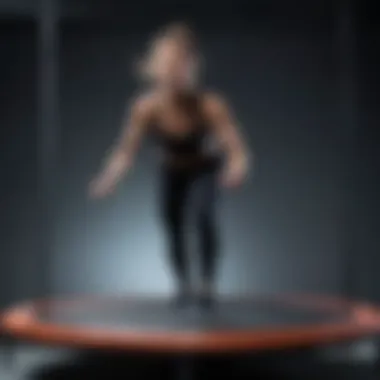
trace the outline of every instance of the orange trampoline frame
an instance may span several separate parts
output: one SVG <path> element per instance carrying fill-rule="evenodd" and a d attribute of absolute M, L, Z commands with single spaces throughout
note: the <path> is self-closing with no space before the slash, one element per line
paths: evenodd
<path fill-rule="evenodd" d="M 79 304 L 88 306 L 95 305 L 107 306 L 111 302 L 140 302 L 148 302 L 157 301 L 158 297 L 90 297 L 26 302 L 12 307 L 5 311 L 2 320 L 2 329 L 15 338 L 47 344 L 80 348 L 103 349 L 148 352 L 204 353 L 235 352 L 253 350 L 259 351 L 309 347 L 376 335 L 380 333 L 380 309 L 365 303 L 353 302 L 330 297 L 303 295 L 287 295 L 262 297 L 245 295 L 238 297 L 232 297 L 232 300 L 242 300 L 256 302 L 260 301 L 279 303 L 289 307 L 302 308 L 306 310 L 319 312 L 344 313 L 346 317 L 342 320 L 309 324 L 305 325 L 263 326 L 257 328 L 237 330 L 184 331 L 165 331 L 151 330 L 140 331 L 118 328 L 92 327 L 45 322 L 38 319 L 38 310 L 52 306 L 64 306 L 69 308 Z"/>

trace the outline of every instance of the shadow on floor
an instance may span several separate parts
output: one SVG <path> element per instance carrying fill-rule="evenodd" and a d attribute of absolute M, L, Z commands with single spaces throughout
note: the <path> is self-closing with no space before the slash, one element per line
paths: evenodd
<path fill-rule="evenodd" d="M 152 379 L 178 379 L 182 380 L 199 379 L 227 379 L 246 380 L 250 379 L 270 380 L 274 379 L 289 380 L 328 380 L 332 379 L 359 380 L 372 380 L 371 369 L 367 366 L 355 366 L 347 364 L 341 364 L 323 363 L 310 355 L 297 353 L 283 355 L 277 355 L 233 357 L 183 358 L 163 356 L 104 354 L 81 354 L 77 359 L 36 369 L 30 375 L 30 380 L 77 380 L 90 379 L 94 380 L 123 379 L 135 380 Z"/>

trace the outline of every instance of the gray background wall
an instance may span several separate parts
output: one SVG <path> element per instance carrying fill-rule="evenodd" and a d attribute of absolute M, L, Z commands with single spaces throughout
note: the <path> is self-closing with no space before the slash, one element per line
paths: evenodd
<path fill-rule="evenodd" d="M 349 283 L 352 294 L 373 298 L 377 297 L 376 273 L 378 268 L 377 199 L 378 154 L 374 136 L 377 117 L 375 82 L 377 78 L 374 43 L 377 39 L 376 30 L 362 29 L 366 15 L 361 10 L 357 14 L 357 43 L 363 53 L 355 53 L 354 81 L 357 91 L 348 97 L 341 92 L 351 73 L 341 76 L 343 50 L 339 50 L 338 17 L 336 11 L 322 1 L 303 8 L 300 2 L 291 1 L 285 7 L 276 2 L 258 3 L 256 12 L 249 14 L 241 4 L 218 9 L 220 16 L 211 22 L 212 11 L 195 6 L 193 10 L 183 11 L 199 30 L 207 59 L 206 84 L 227 94 L 241 122 L 247 140 L 256 153 L 257 161 L 253 176 L 242 190 L 223 194 L 220 220 L 224 243 L 219 286 L 226 292 L 248 290 L 259 292 L 297 291 L 323 293 L 343 293 Z M 130 20 L 118 9 L 101 7 L 100 2 L 88 2 L 79 8 L 67 1 L 60 24 L 60 102 L 61 126 L 54 243 L 49 250 L 40 248 L 45 233 L 39 228 L 43 216 L 37 201 L 37 127 L 36 90 L 37 26 L 25 1 L 24 13 L 8 4 L 0 25 L 2 99 L 1 104 L 1 211 L 0 299 L 3 304 L 48 292 L 55 294 L 90 292 L 169 291 L 172 285 L 165 259 L 165 247 L 155 209 L 155 154 L 149 143 L 145 144 L 134 174 L 114 198 L 95 204 L 86 199 L 86 186 L 117 134 L 126 99 L 139 89 L 130 72 L 130 63 L 143 49 L 147 36 L 158 24 L 182 16 L 176 7 L 168 4 L 156 8 L 156 20 L 143 19 L 137 6 Z M 356 111 L 356 123 L 345 123 L 342 115 L 353 98 Z M 42 287 L 41 278 L 47 281 Z"/>

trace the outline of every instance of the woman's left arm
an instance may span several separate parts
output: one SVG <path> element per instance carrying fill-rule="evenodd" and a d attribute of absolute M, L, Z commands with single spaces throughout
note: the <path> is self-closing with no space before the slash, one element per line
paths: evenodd
<path fill-rule="evenodd" d="M 246 145 L 243 140 L 240 134 L 238 124 L 227 102 L 217 95 L 206 95 L 205 106 L 205 110 L 206 116 L 214 134 L 226 154 L 227 161 L 226 163 L 225 180 L 227 184 L 232 186 L 240 184 L 244 180 L 247 175 L 251 158 Z"/>

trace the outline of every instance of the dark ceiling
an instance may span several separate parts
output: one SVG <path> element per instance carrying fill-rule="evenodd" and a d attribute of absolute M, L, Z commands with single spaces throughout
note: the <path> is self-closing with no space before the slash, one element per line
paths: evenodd
<path fill-rule="evenodd" d="M 270 28 L 278 28 L 290 30 L 294 28 L 328 30 L 332 30 L 341 11 L 352 3 L 357 22 L 360 26 L 373 27 L 378 25 L 378 17 L 374 7 L 376 3 L 363 0 L 244 0 L 155 0 L 141 0 L 130 2 L 123 0 L 59 0 L 61 11 L 61 16 L 63 20 L 74 22 L 79 21 L 95 22 L 99 25 L 103 23 L 127 26 L 135 28 L 148 23 L 152 25 L 179 19 L 188 21 L 201 27 L 217 27 L 221 28 L 230 26 L 251 27 L 266 25 Z M 43 0 L 0 0 L 0 16 L 3 20 L 7 18 L 26 17 L 31 18 L 36 16 L 38 11 L 38 5 Z"/>

